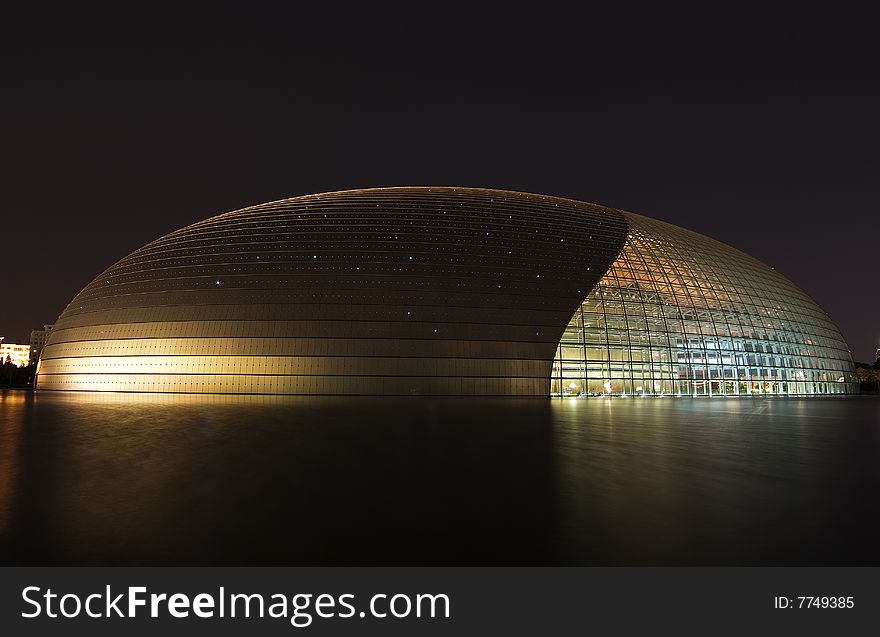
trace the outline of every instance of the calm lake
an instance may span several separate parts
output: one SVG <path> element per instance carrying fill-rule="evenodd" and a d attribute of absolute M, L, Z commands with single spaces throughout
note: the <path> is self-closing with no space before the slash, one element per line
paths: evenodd
<path fill-rule="evenodd" d="M 627 399 L 343 398 L 41 393 L 0 391 L 0 564 L 278 564 L 451 564 L 723 565 L 733 564 L 880 564 L 880 396 L 815 399 Z"/>

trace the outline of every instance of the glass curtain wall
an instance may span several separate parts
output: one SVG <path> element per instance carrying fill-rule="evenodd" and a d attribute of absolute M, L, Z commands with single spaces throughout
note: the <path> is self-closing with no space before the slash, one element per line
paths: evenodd
<path fill-rule="evenodd" d="M 551 382 L 551 394 L 559 396 L 594 395 L 668 395 L 719 396 L 840 394 L 857 392 L 852 357 L 838 329 L 818 305 L 789 280 L 761 262 L 725 244 L 686 229 L 630 213 L 625 213 L 631 229 L 619 257 L 574 314 L 558 347 Z"/>

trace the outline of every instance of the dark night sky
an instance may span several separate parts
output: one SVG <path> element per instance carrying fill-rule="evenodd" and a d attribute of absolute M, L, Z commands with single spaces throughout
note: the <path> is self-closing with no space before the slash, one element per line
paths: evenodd
<path fill-rule="evenodd" d="M 354 11 L 337 4 L 320 11 L 291 4 L 283 11 L 238 10 L 216 3 L 205 13 L 162 12 L 158 5 L 143 5 L 144 14 L 4 14 L 0 24 L 3 76 L 0 97 L 3 266 L 0 335 L 24 340 L 32 328 L 54 320 L 70 299 L 100 271 L 130 251 L 171 230 L 221 212 L 274 199 L 322 191 L 381 185 L 442 184 L 497 187 L 574 197 L 657 217 L 717 237 L 769 263 L 809 292 L 841 327 L 857 359 L 872 359 L 880 337 L 880 271 L 878 267 L 880 171 L 880 58 L 876 20 L 841 6 L 770 13 L 766 8 L 727 14 L 668 9 L 647 13 L 630 4 L 617 11 L 545 12 L 473 8 L 470 3 L 423 4 Z"/>

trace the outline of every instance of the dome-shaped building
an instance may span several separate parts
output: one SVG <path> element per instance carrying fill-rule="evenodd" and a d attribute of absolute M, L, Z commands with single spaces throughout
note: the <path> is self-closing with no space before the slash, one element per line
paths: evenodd
<path fill-rule="evenodd" d="M 722 243 L 672 225 L 597 205 L 547 196 L 483 189 L 440 187 L 400 187 L 325 193 L 268 203 L 216 216 L 166 235 L 120 260 L 84 288 L 61 314 L 41 355 L 36 382 L 38 389 L 150 392 L 360 395 L 671 395 L 824 394 L 854 392 L 852 359 L 840 333 L 824 312 L 791 282 L 762 263 Z"/>

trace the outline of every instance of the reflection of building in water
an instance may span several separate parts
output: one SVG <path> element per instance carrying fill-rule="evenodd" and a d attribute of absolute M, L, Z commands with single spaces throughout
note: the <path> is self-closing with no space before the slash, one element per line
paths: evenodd
<path fill-rule="evenodd" d="M 268 203 L 217 216 L 168 234 L 118 261 L 84 288 L 60 315 L 41 355 L 36 384 L 38 389 L 177 393 L 519 395 L 801 395 L 855 392 L 851 355 L 836 325 L 802 290 L 767 265 L 727 245 L 682 228 L 612 208 L 547 196 L 485 189 L 404 187 L 325 193 Z"/>
<path fill-rule="evenodd" d="M 0 337 L 0 362 L 4 363 L 8 361 L 17 366 L 24 367 L 29 364 L 30 356 L 30 345 L 10 342 L 3 342 L 3 337 Z"/>
<path fill-rule="evenodd" d="M 30 334 L 30 346 L 29 363 L 35 363 L 39 358 L 43 348 L 54 325 L 46 324 L 42 330 L 33 330 Z"/>
<path fill-rule="evenodd" d="M 9 417 L 0 418 L 0 537 L 8 531 L 10 524 L 19 477 L 19 456 L 22 428 L 25 419 L 20 414 L 27 409 L 34 395 L 29 392 L 20 392 L 14 391 L 0 393 L 0 412 Z"/>

